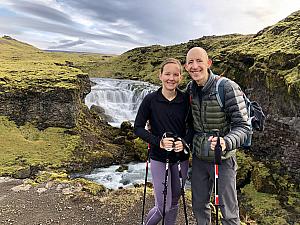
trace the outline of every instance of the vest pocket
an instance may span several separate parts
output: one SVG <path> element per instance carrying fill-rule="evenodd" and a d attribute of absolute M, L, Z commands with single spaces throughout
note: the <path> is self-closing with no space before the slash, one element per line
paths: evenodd
<path fill-rule="evenodd" d="M 193 154 L 194 154 L 200 159 L 206 158 L 210 156 L 211 154 L 210 152 L 212 151 L 210 147 L 211 142 L 209 140 L 208 142 L 208 137 L 206 136 L 195 135 L 193 141 Z"/>

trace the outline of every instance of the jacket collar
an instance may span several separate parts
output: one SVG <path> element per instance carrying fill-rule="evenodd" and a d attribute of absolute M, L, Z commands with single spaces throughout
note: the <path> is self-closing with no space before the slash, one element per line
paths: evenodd
<path fill-rule="evenodd" d="M 184 96 L 181 90 L 177 89 L 179 88 L 176 89 L 177 93 L 175 98 L 171 101 L 170 101 L 163 96 L 162 91 L 162 87 L 160 87 L 156 92 L 157 96 L 157 100 L 161 102 L 165 102 L 180 103 L 184 101 Z"/>
<path fill-rule="evenodd" d="M 209 69 L 209 74 L 207 82 L 205 84 L 202 89 L 203 92 L 206 92 L 210 90 L 214 82 L 217 77 L 217 75 L 216 75 L 210 70 Z M 198 86 L 196 82 L 194 80 L 193 83 L 194 89 Z"/>

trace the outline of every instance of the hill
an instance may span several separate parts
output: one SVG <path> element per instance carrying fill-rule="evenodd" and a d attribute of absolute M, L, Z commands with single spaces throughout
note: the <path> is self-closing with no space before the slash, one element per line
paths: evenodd
<path fill-rule="evenodd" d="M 78 53 L 45 52 L 25 43 L 16 40 L 8 36 L 3 36 L 0 40 L 0 143 L 0 175 L 7 175 L 19 178 L 24 178 L 36 175 L 37 171 L 47 169 L 64 169 L 68 171 L 75 171 L 93 168 L 95 166 L 102 166 L 127 159 L 122 152 L 127 150 L 113 143 L 114 139 L 118 134 L 119 130 L 111 127 L 96 114 L 88 110 L 84 103 L 84 97 L 92 90 L 88 74 L 81 71 L 78 67 L 88 68 L 89 62 L 104 61 L 112 56 L 96 54 Z"/>

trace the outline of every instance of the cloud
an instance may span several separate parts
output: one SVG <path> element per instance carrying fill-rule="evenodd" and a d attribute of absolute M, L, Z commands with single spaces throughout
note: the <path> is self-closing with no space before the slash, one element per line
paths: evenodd
<path fill-rule="evenodd" d="M 23 1 L 19 2 L 16 1 L 11 4 L 11 8 L 20 13 L 30 17 L 38 17 L 35 19 L 41 19 L 45 21 L 51 21 L 51 22 L 63 24 L 68 25 L 74 25 L 74 23 L 69 15 L 65 13 L 54 8 L 48 6 L 44 4 L 41 4 L 27 1 Z"/>
<path fill-rule="evenodd" d="M 132 48 L 154 44 L 169 45 L 176 44 L 209 35 L 218 35 L 234 33 L 239 33 L 243 34 L 256 33 L 260 30 L 277 22 L 300 8 L 300 0 L 288 0 L 284 2 L 280 0 L 251 0 L 240 0 L 237 5 L 237 0 L 228 0 L 224 1 L 218 0 L 203 1 L 195 0 L 142 0 L 103 0 L 99 1 L 81 0 L 0 0 L 0 33 L 10 35 L 22 41 L 26 41 L 40 48 L 48 49 L 54 47 L 61 50 L 88 51 L 106 53 L 121 53 Z"/>
<path fill-rule="evenodd" d="M 74 41 L 66 40 L 62 40 L 59 42 L 64 44 L 60 44 L 55 46 L 49 46 L 49 49 L 65 49 L 71 47 L 77 46 L 85 43 L 85 41 L 81 40 Z"/>

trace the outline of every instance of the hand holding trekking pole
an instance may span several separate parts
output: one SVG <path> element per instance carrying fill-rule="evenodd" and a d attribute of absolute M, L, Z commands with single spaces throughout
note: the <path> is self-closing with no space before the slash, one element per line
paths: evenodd
<path fill-rule="evenodd" d="M 160 148 L 165 149 L 167 151 L 172 151 L 174 147 L 174 138 L 172 137 L 163 137 L 160 142 Z"/>
<path fill-rule="evenodd" d="M 214 135 L 214 137 L 209 137 L 209 139 L 211 142 L 211 147 L 215 152 L 215 164 L 220 165 L 221 163 L 221 159 L 223 148 L 221 142 L 221 138 L 223 143 L 223 145 L 225 150 L 225 143 L 224 139 L 220 137 L 219 130 L 215 129 L 214 131 L 213 129 Z"/>
<path fill-rule="evenodd" d="M 213 150 L 215 150 L 217 144 L 218 138 L 218 131 L 216 134 L 216 130 L 214 136 L 210 136 L 208 139 L 209 142 L 211 142 L 210 148 Z M 221 151 L 223 151 L 227 148 L 226 147 L 225 141 L 223 137 L 219 137 L 221 147 Z"/>
<path fill-rule="evenodd" d="M 182 151 L 184 151 L 185 154 L 188 154 L 189 146 L 185 141 L 185 140 L 180 137 L 179 137 L 171 132 L 165 132 L 163 135 L 163 136 L 160 143 L 160 147 L 168 151 L 170 151 L 174 150 L 174 152 L 178 153 Z"/>
<path fill-rule="evenodd" d="M 167 191 L 168 185 L 169 161 L 169 155 L 171 151 L 175 151 L 178 158 L 179 161 L 179 151 L 180 152 L 184 150 L 184 154 L 188 154 L 187 150 L 185 149 L 189 149 L 189 147 L 186 142 L 175 134 L 171 132 L 167 132 L 163 134 L 160 144 L 160 147 L 165 149 L 167 151 L 166 160 L 166 167 L 164 185 L 164 189 L 163 193 L 164 197 L 163 206 L 162 221 L 162 225 L 166 224 L 165 223 L 165 219 L 166 211 L 165 213 L 166 205 Z M 183 200 L 186 225 L 188 225 L 188 219 L 187 215 L 185 198 L 184 189 L 184 183 L 181 170 L 180 161 L 177 162 L 180 182 L 181 189 L 181 193 Z"/>

